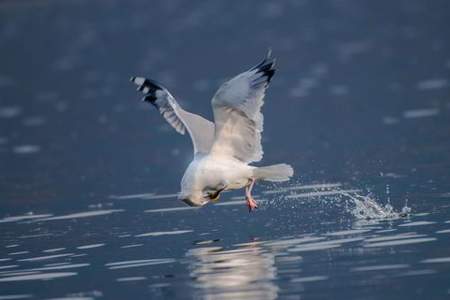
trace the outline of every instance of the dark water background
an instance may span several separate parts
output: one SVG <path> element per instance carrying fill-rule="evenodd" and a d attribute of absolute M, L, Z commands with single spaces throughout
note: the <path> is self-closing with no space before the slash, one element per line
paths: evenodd
<path fill-rule="evenodd" d="M 450 3 L 444 0 L 426 1 L 334 1 L 1 1 L 0 12 L 0 299 L 131 299 L 174 298 L 239 299 L 449 299 L 450 293 Z M 128 78 L 133 75 L 143 75 L 162 81 L 185 108 L 212 119 L 209 100 L 221 82 L 261 61 L 270 46 L 279 66 L 268 92 L 265 105 L 264 164 L 286 162 L 293 165 L 297 176 L 289 183 L 281 185 L 257 184 L 255 192 L 262 205 L 256 213 L 247 214 L 241 191 L 226 194 L 218 204 L 197 210 L 164 210 L 184 206 L 175 199 L 181 177 L 191 157 L 191 142 L 170 129 L 153 109 L 141 103 Z M 397 212 L 407 203 L 413 212 L 409 217 L 384 220 L 358 220 L 352 213 L 353 202 L 341 190 L 357 190 L 384 205 L 389 197 Z"/>

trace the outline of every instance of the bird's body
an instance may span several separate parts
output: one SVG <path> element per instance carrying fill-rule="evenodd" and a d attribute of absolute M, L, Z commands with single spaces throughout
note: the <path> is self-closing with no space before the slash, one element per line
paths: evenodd
<path fill-rule="evenodd" d="M 181 183 L 181 192 L 180 197 L 183 199 L 188 199 L 195 204 L 195 203 L 199 202 L 201 203 L 205 193 L 213 193 L 219 190 L 226 190 L 239 189 L 244 187 L 248 184 L 249 180 L 253 175 L 253 169 L 256 168 L 229 157 L 222 157 L 208 154 L 208 155 L 197 157 L 191 162 L 186 170 Z"/>
<path fill-rule="evenodd" d="M 175 130 L 183 135 L 187 131 L 191 137 L 194 149 L 194 158 L 186 170 L 181 183 L 181 191 L 178 197 L 190 206 L 201 206 L 212 200 L 217 200 L 221 192 L 227 190 L 246 188 L 246 200 L 250 211 L 257 207 L 256 202 L 251 195 L 251 190 L 256 180 L 277 181 L 286 181 L 293 175 L 293 170 L 288 164 L 278 164 L 266 167 L 256 167 L 248 164 L 261 160 L 263 155 L 261 140 L 261 134 L 263 130 L 263 117 L 261 110 L 266 89 L 274 72 L 274 61 L 269 54 L 264 61 L 247 71 L 236 76 L 222 85 L 213 97 L 212 102 L 214 117 L 214 123 L 182 109 L 171 94 L 159 84 L 154 81 L 140 77 L 132 77 L 131 81 L 138 85 L 138 90 L 144 93 L 144 101 L 152 103 Z"/>

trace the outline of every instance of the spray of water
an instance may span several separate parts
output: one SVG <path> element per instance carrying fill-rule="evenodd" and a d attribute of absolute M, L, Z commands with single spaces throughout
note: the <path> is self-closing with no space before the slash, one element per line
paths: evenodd
<path fill-rule="evenodd" d="M 367 220 L 396 219 L 402 217 L 406 217 L 411 213 L 411 209 L 408 205 L 408 199 L 406 199 L 404 207 L 399 211 L 395 210 L 391 203 L 390 185 L 386 185 L 386 204 L 382 205 L 376 198 L 370 195 L 362 195 L 361 190 L 355 189 L 343 189 L 341 183 L 323 184 L 313 184 L 307 185 L 297 182 L 289 187 L 274 185 L 270 188 L 262 193 L 268 197 L 267 205 L 278 205 L 286 202 L 278 200 L 294 199 L 300 203 L 306 203 L 313 198 L 319 199 L 319 204 L 324 205 L 340 206 L 343 204 L 346 211 L 358 220 Z M 294 205 L 295 202 L 289 200 L 290 205 Z M 292 209 L 296 208 L 292 206 Z"/>
<path fill-rule="evenodd" d="M 360 220 L 383 219 L 393 219 L 401 217 L 407 217 L 411 212 L 411 208 L 407 206 L 407 199 L 405 205 L 400 212 L 395 211 L 390 201 L 389 187 L 387 187 L 387 192 L 388 196 L 386 205 L 382 206 L 374 199 L 368 196 L 359 195 L 358 193 L 354 192 L 352 193 L 344 191 L 340 191 L 341 195 L 345 196 L 351 202 L 348 206 L 351 213 L 354 217 Z"/>

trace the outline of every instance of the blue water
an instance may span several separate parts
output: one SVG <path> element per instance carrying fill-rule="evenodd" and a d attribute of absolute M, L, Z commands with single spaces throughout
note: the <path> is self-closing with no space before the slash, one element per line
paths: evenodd
<path fill-rule="evenodd" d="M 450 295 L 450 74 L 449 7 L 447 1 L 335 1 L 242 2 L 220 1 L 197 2 L 159 1 L 3 1 L 0 9 L 0 299 L 374 299 L 448 299 Z M 164 83 L 185 108 L 211 119 L 210 99 L 221 82 L 259 62 L 270 46 L 279 66 L 266 96 L 263 165 L 282 162 L 293 164 L 296 174 L 291 182 L 280 184 L 256 183 L 255 196 L 261 207 L 249 215 L 242 190 L 224 194 L 219 202 L 195 210 L 176 200 L 180 179 L 192 156 L 190 140 L 170 129 L 153 108 L 142 103 L 128 79 L 132 75 L 148 76 Z M 400 214 L 405 205 L 412 210 L 407 214 Z"/>

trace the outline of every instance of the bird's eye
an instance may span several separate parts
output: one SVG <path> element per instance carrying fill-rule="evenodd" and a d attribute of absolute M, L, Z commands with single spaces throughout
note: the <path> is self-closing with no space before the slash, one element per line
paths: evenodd
<path fill-rule="evenodd" d="M 208 198 L 213 201 L 215 201 L 219 200 L 220 196 L 220 191 L 216 191 L 218 192 L 210 193 L 208 194 Z"/>

